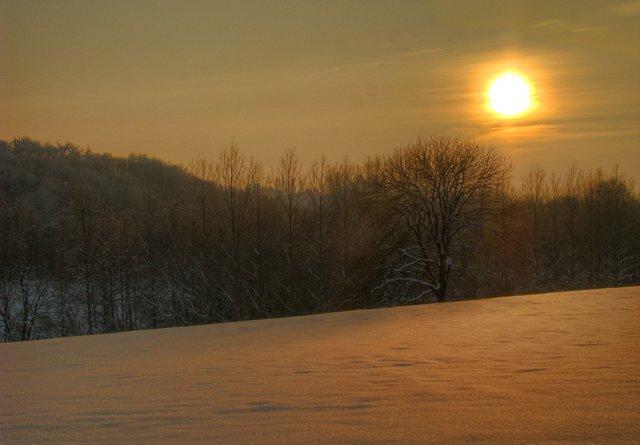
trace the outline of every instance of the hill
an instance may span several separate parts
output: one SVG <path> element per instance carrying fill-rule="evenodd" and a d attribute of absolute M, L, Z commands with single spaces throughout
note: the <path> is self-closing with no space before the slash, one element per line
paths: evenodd
<path fill-rule="evenodd" d="M 0 440 L 4 443 L 271 443 L 275 444 L 324 443 L 493 443 L 638 443 L 640 429 L 640 287 L 554 293 L 265 320 L 0 344 Z"/>

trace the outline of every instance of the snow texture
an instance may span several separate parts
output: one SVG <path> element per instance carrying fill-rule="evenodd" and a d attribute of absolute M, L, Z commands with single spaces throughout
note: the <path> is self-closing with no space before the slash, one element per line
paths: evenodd
<path fill-rule="evenodd" d="M 640 439 L 640 287 L 533 295 L 278 319 L 37 341 L 0 345 L 0 443 L 187 443 L 320 444 L 463 443 L 638 443 Z"/>

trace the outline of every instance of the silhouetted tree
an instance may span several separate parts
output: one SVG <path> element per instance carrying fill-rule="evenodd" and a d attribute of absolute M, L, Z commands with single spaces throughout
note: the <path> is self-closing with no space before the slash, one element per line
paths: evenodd
<path fill-rule="evenodd" d="M 420 290 L 419 299 L 428 293 L 434 295 L 438 301 L 446 301 L 451 269 L 455 263 L 455 255 L 465 248 L 460 242 L 464 234 L 475 227 L 489 212 L 504 186 L 509 170 L 506 160 L 496 150 L 480 146 L 472 141 L 445 136 L 439 136 L 426 141 L 419 141 L 405 148 L 396 150 L 393 154 L 376 158 L 367 163 L 366 170 L 370 193 L 399 220 L 400 226 L 408 234 L 384 284 L 405 283 L 416 285 Z"/>

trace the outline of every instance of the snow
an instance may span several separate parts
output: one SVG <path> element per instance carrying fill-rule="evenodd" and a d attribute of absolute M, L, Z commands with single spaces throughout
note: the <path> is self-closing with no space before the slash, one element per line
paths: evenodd
<path fill-rule="evenodd" d="M 637 443 L 640 439 L 640 287 L 545 294 L 277 319 L 26 342 L 0 345 L 0 443 L 254 443 L 259 444 L 340 443 L 356 444 L 489 442 L 528 443 Z"/>

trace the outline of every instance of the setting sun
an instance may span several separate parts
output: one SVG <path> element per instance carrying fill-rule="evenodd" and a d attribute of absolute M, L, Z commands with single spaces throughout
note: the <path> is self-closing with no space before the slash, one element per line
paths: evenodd
<path fill-rule="evenodd" d="M 528 81 L 522 75 L 511 72 L 505 72 L 491 82 L 488 92 L 489 105 L 492 110 L 504 117 L 516 117 L 530 110 L 532 103 L 532 89 Z"/>

